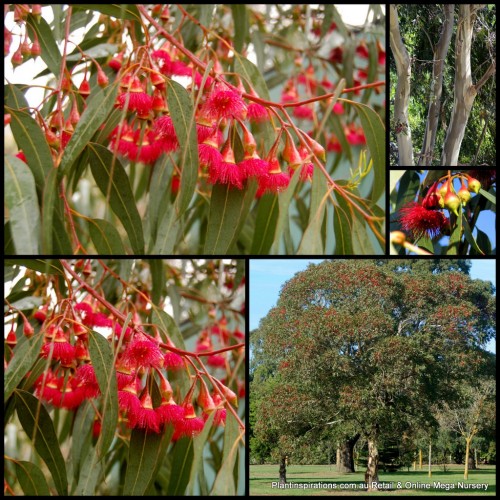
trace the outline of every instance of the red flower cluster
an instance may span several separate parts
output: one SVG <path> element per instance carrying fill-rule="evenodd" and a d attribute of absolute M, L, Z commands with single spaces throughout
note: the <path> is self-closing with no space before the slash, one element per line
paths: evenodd
<path fill-rule="evenodd" d="M 103 327 L 110 330 L 109 340 L 117 351 L 115 369 L 118 391 L 118 404 L 123 422 L 130 428 L 137 428 L 156 433 L 162 432 L 165 426 L 169 424 L 174 426 L 173 440 L 183 436 L 194 436 L 202 430 L 211 412 L 216 412 L 214 425 L 224 425 L 227 405 L 236 403 L 232 392 L 222 383 L 218 381 L 211 396 L 204 380 L 198 375 L 181 403 L 174 400 L 174 392 L 165 373 L 188 369 L 182 353 L 167 336 L 165 344 L 132 326 L 123 331 L 123 327 L 109 316 L 100 311 L 90 302 L 81 302 L 71 306 L 72 319 L 56 324 L 46 305 L 34 313 L 34 317 L 40 321 L 46 342 L 42 345 L 40 356 L 49 360 L 46 369 L 35 381 L 35 396 L 56 407 L 71 410 L 80 406 L 85 400 L 97 398 L 101 395 L 99 383 L 88 351 L 89 329 Z M 221 348 L 241 340 L 243 334 L 239 330 L 229 331 L 224 317 L 218 320 L 214 319 L 214 324 L 203 332 L 197 345 L 197 353 L 213 351 L 212 338 L 217 338 Z M 208 366 L 225 369 L 229 353 L 226 351 L 220 354 L 211 354 L 206 357 Z M 158 380 L 161 399 L 154 403 L 151 391 L 151 380 Z M 199 385 L 200 389 L 197 404 L 203 415 L 198 416 L 192 402 L 194 391 Z M 14 347 L 17 341 L 14 329 L 7 339 L 9 346 Z M 97 419 L 96 433 L 101 424 Z M 135 325 L 141 321 L 136 317 Z"/>

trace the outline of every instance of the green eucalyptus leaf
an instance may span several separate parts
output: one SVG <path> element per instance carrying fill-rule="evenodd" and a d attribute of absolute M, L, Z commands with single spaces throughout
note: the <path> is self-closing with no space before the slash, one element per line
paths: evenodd
<path fill-rule="evenodd" d="M 53 478 L 56 489 L 60 495 L 68 495 L 68 490 L 67 475 L 65 461 L 61 452 L 52 420 L 44 406 L 37 398 L 30 393 L 22 390 L 15 390 L 16 404 L 16 409 L 19 420 L 24 430 L 32 442 L 34 447 L 47 466 Z"/>
<path fill-rule="evenodd" d="M 22 489 L 25 495 L 34 496 L 50 496 L 50 490 L 42 471 L 34 463 L 23 461 L 16 461 L 15 464 L 17 478 Z"/>
<path fill-rule="evenodd" d="M 144 239 L 141 219 L 135 203 L 135 201 L 127 174 L 118 159 L 114 157 L 110 151 L 103 146 L 96 143 L 89 143 L 88 146 L 90 167 L 95 180 L 100 190 L 108 200 L 112 210 L 122 223 L 127 233 L 133 250 L 136 254 L 140 254 L 144 252 Z"/>
<path fill-rule="evenodd" d="M 40 217 L 35 182 L 33 174 L 27 165 L 18 158 L 9 155 L 4 158 L 4 202 L 8 210 L 8 215 L 12 237 L 17 254 L 22 254 L 35 255 L 39 254 Z"/>

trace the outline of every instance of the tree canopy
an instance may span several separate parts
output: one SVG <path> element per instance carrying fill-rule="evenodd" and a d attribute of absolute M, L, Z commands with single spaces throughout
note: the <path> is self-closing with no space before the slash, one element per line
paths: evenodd
<path fill-rule="evenodd" d="M 472 279 L 468 275 L 469 263 L 465 261 L 411 260 L 341 261 L 333 260 L 310 266 L 283 285 L 278 302 L 251 336 L 253 352 L 254 379 L 252 389 L 257 391 L 254 431 L 256 436 L 273 432 L 278 447 L 282 435 L 293 437 L 313 428 L 331 426 L 339 435 L 346 431 L 352 435 L 360 433 L 373 443 L 373 464 L 368 483 L 376 479 L 377 443 L 383 438 L 399 436 L 413 427 L 430 428 L 438 426 L 432 409 L 446 401 L 453 405 L 455 390 L 461 381 L 475 376 L 483 362 L 482 348 L 495 334 L 494 290 L 491 283 Z M 257 388 L 264 382 L 265 389 Z"/>

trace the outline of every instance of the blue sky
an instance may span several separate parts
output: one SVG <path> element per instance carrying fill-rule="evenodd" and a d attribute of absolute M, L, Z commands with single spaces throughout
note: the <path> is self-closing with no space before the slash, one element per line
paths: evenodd
<path fill-rule="evenodd" d="M 278 299 L 281 286 L 298 272 L 307 268 L 309 263 L 313 263 L 318 264 L 325 259 L 250 259 L 250 331 L 258 327 L 259 322 L 276 303 Z M 471 277 L 475 279 L 479 279 L 491 281 L 496 286 L 495 259 L 488 259 L 486 260 L 472 260 Z M 495 342 L 493 341 L 488 344 L 488 348 L 491 352 L 495 352 Z"/>

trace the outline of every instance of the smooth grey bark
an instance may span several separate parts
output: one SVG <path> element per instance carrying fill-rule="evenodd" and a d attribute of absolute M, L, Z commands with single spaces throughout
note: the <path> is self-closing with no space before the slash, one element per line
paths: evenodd
<path fill-rule="evenodd" d="M 454 4 L 444 4 L 444 21 L 439 40 L 434 50 L 433 69 L 431 84 L 429 106 L 426 127 L 423 144 L 418 164 L 418 166 L 427 166 L 431 165 L 439 122 L 439 116 L 441 103 L 442 89 L 445 62 L 452 36 L 454 23 Z"/>
<path fill-rule="evenodd" d="M 411 139 L 411 132 L 408 120 L 408 108 L 410 92 L 411 64 L 409 56 L 401 37 L 398 18 L 397 5 L 390 5 L 390 45 L 396 64 L 398 78 L 394 106 L 394 120 L 397 127 L 403 127 L 400 131 L 396 132 L 398 145 L 399 161 L 399 166 L 414 166 L 413 153 L 413 149 Z"/>
<path fill-rule="evenodd" d="M 494 59 L 477 85 L 473 85 L 471 70 L 471 53 L 473 29 L 477 10 L 485 6 L 482 4 L 461 4 L 459 10 L 459 16 L 456 37 L 455 53 L 456 61 L 455 66 L 454 103 L 452 113 L 446 135 L 441 162 L 441 166 L 457 166 L 459 154 L 465 131 L 475 97 L 480 87 L 495 73 L 496 65 L 496 59 Z"/>

